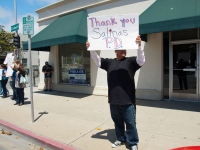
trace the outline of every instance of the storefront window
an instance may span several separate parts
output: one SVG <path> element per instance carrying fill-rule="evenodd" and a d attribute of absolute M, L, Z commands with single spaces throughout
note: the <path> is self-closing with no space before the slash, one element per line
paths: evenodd
<path fill-rule="evenodd" d="M 77 84 L 86 85 L 90 85 L 90 53 L 86 50 L 85 45 L 85 44 L 76 43 L 72 43 L 72 44 L 59 45 L 59 71 L 60 79 L 59 77 L 60 83 Z"/>

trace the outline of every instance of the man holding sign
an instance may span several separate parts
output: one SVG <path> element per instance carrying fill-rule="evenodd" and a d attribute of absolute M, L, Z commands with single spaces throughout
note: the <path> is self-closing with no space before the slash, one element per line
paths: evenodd
<path fill-rule="evenodd" d="M 129 143 L 131 150 L 138 150 L 137 145 L 139 141 L 136 125 L 135 118 L 136 113 L 135 94 L 135 89 L 134 76 L 136 71 L 144 64 L 145 60 L 144 52 L 141 48 L 141 39 L 139 35 L 136 39 L 136 41 L 138 44 L 138 53 L 137 57 L 126 57 L 126 50 L 115 50 L 116 55 L 116 59 L 108 59 L 100 58 L 95 51 L 90 51 L 91 56 L 97 66 L 107 71 L 108 93 L 108 101 L 110 104 L 110 108 L 111 116 L 115 124 L 115 130 L 117 138 L 117 141 L 112 144 L 113 149 L 114 148 L 124 144 L 125 142 Z M 87 40 L 86 45 L 87 49 L 90 47 L 90 43 Z M 124 122 L 126 125 L 126 137 L 125 134 L 125 127 Z"/>
<path fill-rule="evenodd" d="M 93 44 L 90 44 L 87 40 L 86 45 L 87 49 L 89 50 L 92 58 L 97 66 L 107 71 L 108 93 L 108 103 L 110 103 L 110 110 L 112 119 L 114 122 L 117 139 L 112 145 L 113 148 L 117 147 L 127 142 L 129 145 L 131 150 L 137 150 L 139 140 L 136 125 L 135 118 L 136 112 L 135 93 L 135 89 L 134 76 L 136 71 L 144 64 L 145 60 L 144 52 L 141 47 L 141 39 L 138 35 L 139 29 L 139 23 L 138 14 L 129 14 L 127 15 L 110 16 L 96 17 L 88 17 L 88 40 Z M 114 59 L 100 58 L 94 50 L 112 50 L 115 49 L 116 58 Z M 138 53 L 137 57 L 126 57 L 126 49 L 137 49 Z M 126 125 L 126 137 L 125 134 L 125 123 Z M 132 40 L 136 38 L 135 42 Z"/>

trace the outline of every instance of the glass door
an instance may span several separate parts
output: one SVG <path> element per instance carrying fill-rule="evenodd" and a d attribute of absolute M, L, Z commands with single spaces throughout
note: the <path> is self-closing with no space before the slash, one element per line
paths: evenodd
<path fill-rule="evenodd" d="M 197 101 L 198 99 L 198 62 L 197 58 L 198 52 L 198 43 L 192 42 L 194 43 L 188 43 L 172 44 L 170 56 L 170 83 L 169 98 L 173 100 L 178 100 Z"/>

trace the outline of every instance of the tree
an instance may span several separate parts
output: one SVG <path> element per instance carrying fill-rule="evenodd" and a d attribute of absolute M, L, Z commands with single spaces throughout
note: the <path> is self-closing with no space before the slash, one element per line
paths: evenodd
<path fill-rule="evenodd" d="M 14 51 L 15 47 L 13 43 L 13 39 L 14 33 L 9 33 L 5 31 L 2 29 L 0 32 L 0 55 L 6 55 L 8 51 L 9 52 L 10 52 Z"/>

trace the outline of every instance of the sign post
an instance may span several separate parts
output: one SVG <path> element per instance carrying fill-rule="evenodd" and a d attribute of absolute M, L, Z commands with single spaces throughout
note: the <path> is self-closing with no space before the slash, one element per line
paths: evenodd
<path fill-rule="evenodd" d="M 18 34 L 19 24 L 20 23 L 17 23 L 11 26 L 11 32 L 15 31 L 15 35 L 13 41 L 15 46 L 16 52 L 17 54 L 15 58 L 18 59 L 19 59 L 19 54 L 18 50 L 20 47 L 20 38 Z"/>
<path fill-rule="evenodd" d="M 17 22 L 17 4 L 16 0 L 14 0 L 14 13 L 15 21 L 15 25 L 11 26 L 11 32 L 15 31 L 15 37 L 19 37 L 18 33 L 19 25 Z M 19 39 L 17 40 L 19 43 L 18 45 L 15 45 L 15 49 L 17 50 L 17 55 L 16 59 L 20 59 L 19 55 L 20 41 Z"/>
<path fill-rule="evenodd" d="M 29 15 L 30 16 L 24 17 L 23 18 L 23 35 L 28 35 L 28 46 L 29 62 L 29 76 L 30 92 L 31 108 L 32 123 L 33 121 L 34 123 L 34 111 L 33 96 L 32 78 L 33 74 L 32 68 L 32 64 L 31 49 L 31 35 L 35 34 L 34 33 L 34 19 L 33 17 Z"/>

